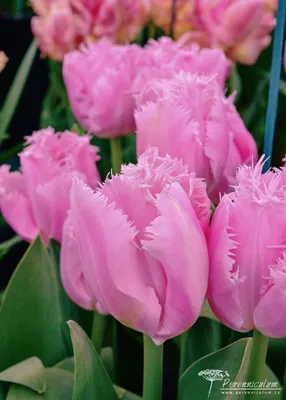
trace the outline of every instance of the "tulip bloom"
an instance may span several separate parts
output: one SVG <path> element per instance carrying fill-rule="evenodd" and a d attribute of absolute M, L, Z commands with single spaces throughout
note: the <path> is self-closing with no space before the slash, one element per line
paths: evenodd
<path fill-rule="evenodd" d="M 257 151 L 255 141 L 247 130 L 244 124 L 232 103 L 232 99 L 226 99 L 214 76 L 200 76 L 181 73 L 171 80 L 164 80 L 153 82 L 146 86 L 137 99 L 139 108 L 135 114 L 137 129 L 137 154 L 142 154 L 150 145 L 158 147 L 161 156 L 168 154 L 172 157 L 177 157 L 189 166 L 189 170 L 195 172 L 197 176 L 206 179 L 208 187 L 208 193 L 211 199 L 216 204 L 219 200 L 219 194 L 231 191 L 231 187 L 235 182 L 235 175 L 237 167 L 242 163 L 257 162 Z"/>
<path fill-rule="evenodd" d="M 263 164 L 261 160 L 255 167 L 241 166 L 237 175 L 237 185 L 234 192 L 223 197 L 214 214 L 210 229 L 209 238 L 210 276 L 208 292 L 209 303 L 215 315 L 225 324 L 235 330 L 243 332 L 256 329 L 266 336 L 275 337 L 286 337 L 286 321 L 283 313 L 286 297 L 285 263 L 286 259 L 285 247 L 286 231 L 286 212 L 285 171 L 275 170 L 262 174 Z"/>
<path fill-rule="evenodd" d="M 160 79 L 169 79 L 174 77 L 176 73 L 182 71 L 205 75 L 213 75 L 223 90 L 224 89 L 226 80 L 229 76 L 231 71 L 230 63 L 221 49 L 204 49 L 200 50 L 199 46 L 195 44 L 182 46 L 177 42 L 167 37 L 161 37 L 158 41 L 150 40 L 144 49 L 144 53 L 141 60 L 133 86 L 133 94 L 138 95 L 149 81 Z"/>
<path fill-rule="evenodd" d="M 74 114 L 78 121 L 90 132 L 99 137 L 114 137 L 129 134 L 135 131 L 134 111 L 135 103 L 132 93 L 132 87 L 142 50 L 136 45 L 125 46 L 113 45 L 107 40 L 103 39 L 95 45 L 71 53 L 65 56 L 63 68 L 63 74 L 71 107 Z"/>
<path fill-rule="evenodd" d="M 32 31 L 36 38 L 42 53 L 57 61 L 62 61 L 65 54 L 78 48 L 81 43 L 85 43 L 89 41 L 95 41 L 103 37 L 107 37 L 114 42 L 123 43 L 136 39 L 142 27 L 148 19 L 150 8 L 150 0 L 114 0 L 31 0 L 31 4 L 38 16 L 32 18 Z"/>
<path fill-rule="evenodd" d="M 8 59 L 6 55 L 3 51 L 0 51 L 0 72 L 2 72 L 2 71 L 5 67 L 8 61 Z"/>
<path fill-rule="evenodd" d="M 116 175 L 106 181 L 99 191 L 94 192 L 79 179 L 75 179 L 70 194 L 70 212 L 64 228 L 61 256 L 61 274 L 64 287 L 71 298 L 82 307 L 89 309 L 96 309 L 102 313 L 109 313 L 125 325 L 149 335 L 158 344 L 187 330 L 198 318 L 205 297 L 208 275 L 208 257 L 205 234 L 207 233 L 210 214 L 210 205 L 203 181 L 188 173 L 187 167 L 182 165 L 182 161 L 168 157 L 159 157 L 157 148 L 150 148 L 138 159 L 138 165 L 122 166 L 122 175 Z"/>
<path fill-rule="evenodd" d="M 219 47 L 223 49 L 228 57 L 234 61 L 246 64 L 254 64 L 262 50 L 264 50 L 271 43 L 271 38 L 270 34 L 276 24 L 275 15 L 277 7 L 277 0 L 236 0 L 232 1 L 226 0 L 217 1 L 201 0 L 194 0 L 194 9 L 195 29 L 190 28 L 190 32 L 185 34 L 185 40 L 189 39 L 192 42 L 199 42 L 203 43 L 204 47 Z"/>
<path fill-rule="evenodd" d="M 6 165 L 0 166 L 0 210 L 4 217 L 18 235 L 31 242 L 39 233 L 47 246 L 50 238 L 61 241 L 62 227 L 69 208 L 69 192 L 73 176 L 77 176 L 95 189 L 100 179 L 95 163 L 100 158 L 97 154 L 97 148 L 89 144 L 90 138 L 86 136 L 79 137 L 76 133 L 68 132 L 55 134 L 52 128 L 36 132 L 27 139 L 27 146 L 20 154 L 21 171 L 9 172 L 10 167 Z"/>

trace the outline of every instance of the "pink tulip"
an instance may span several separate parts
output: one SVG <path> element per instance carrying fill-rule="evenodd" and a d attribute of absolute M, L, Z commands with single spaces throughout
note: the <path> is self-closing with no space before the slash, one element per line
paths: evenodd
<path fill-rule="evenodd" d="M 198 318 L 205 297 L 208 275 L 208 256 L 205 236 L 207 232 L 210 215 L 210 206 L 203 181 L 190 174 L 182 162 L 167 156 L 163 158 L 159 156 L 156 148 L 150 148 L 138 159 L 138 165 L 130 164 L 122 167 L 122 174 L 114 176 L 106 181 L 102 188 L 95 193 L 79 179 L 75 179 L 71 190 L 70 199 L 71 209 L 64 227 L 63 242 L 61 257 L 61 273 L 63 284 L 70 297 L 82 307 L 97 310 L 102 313 L 108 312 L 125 325 L 149 335 L 157 345 L 188 329 Z"/>
<path fill-rule="evenodd" d="M 270 44 L 271 38 L 270 34 L 274 27 L 276 22 L 274 14 L 277 8 L 277 0 L 222 0 L 217 2 L 213 2 L 208 0 L 194 0 L 195 7 L 194 8 L 197 29 L 205 34 L 206 47 L 221 47 L 225 52 L 229 58 L 236 62 L 247 64 L 254 64 L 262 50 L 264 50 Z M 192 31 L 188 39 L 196 41 L 195 35 L 192 39 Z"/>
<path fill-rule="evenodd" d="M 135 45 L 124 46 L 112 45 L 108 40 L 102 39 L 97 44 L 66 55 L 64 61 L 63 70 L 63 74 L 71 107 L 74 114 L 80 123 L 90 132 L 100 137 L 114 137 L 129 134 L 135 131 L 134 111 L 135 103 L 132 93 L 132 87 L 142 50 L 139 46 Z"/>
<path fill-rule="evenodd" d="M 69 207 L 69 192 L 73 176 L 77 176 L 95 189 L 100 179 L 95 163 L 100 158 L 97 154 L 97 148 L 89 144 L 90 138 L 86 136 L 79 137 L 76 133 L 68 132 L 54 134 L 52 127 L 38 132 L 27 138 L 27 146 L 20 154 L 21 171 L 9 172 L 9 166 L 3 165 L 0 169 L 0 209 L 4 217 L 14 230 L 27 241 L 31 241 L 40 233 L 47 246 L 50 238 L 61 242 L 62 229 Z"/>
<path fill-rule="evenodd" d="M 62 61 L 64 55 L 78 48 L 81 43 L 87 43 L 91 41 L 96 41 L 104 36 L 115 42 L 123 42 L 135 40 L 148 18 L 150 10 L 150 0 L 114 0 L 31 0 L 32 7 L 38 15 L 32 18 L 32 30 L 36 38 L 42 53 L 57 61 Z"/>
<path fill-rule="evenodd" d="M 208 298 L 212 309 L 216 316 L 226 325 L 237 331 L 246 332 L 255 328 L 265 335 L 272 337 L 286 337 L 286 321 L 283 314 L 283 309 L 286 299 L 286 283 L 285 266 L 286 212 L 285 171 L 275 170 L 262 174 L 263 163 L 261 159 L 255 167 L 241 166 L 237 175 L 237 185 L 234 192 L 223 197 L 215 212 L 211 225 L 209 237 L 210 277 L 208 292 Z"/>
<path fill-rule="evenodd" d="M 235 184 L 235 175 L 237 167 L 242 163 L 257 162 L 257 150 L 254 140 L 248 131 L 232 103 L 232 99 L 226 99 L 214 76 L 201 76 L 181 73 L 171 80 L 163 80 L 149 83 L 137 99 L 139 108 L 135 115 L 137 127 L 137 154 L 142 154 L 150 145 L 158 147 L 161 156 L 168 154 L 172 157 L 177 157 L 189 166 L 189 170 L 195 172 L 197 176 L 206 179 L 208 187 L 208 194 L 214 203 L 218 202 L 220 193 L 228 192 L 233 189 L 229 186 Z"/>
<path fill-rule="evenodd" d="M 231 71 L 231 67 L 229 62 L 222 50 L 218 49 L 204 49 L 200 50 L 198 45 L 195 44 L 182 47 L 180 44 L 167 37 L 161 37 L 158 41 L 150 40 L 144 49 L 144 56 L 141 61 L 133 87 L 134 94 L 140 94 L 141 90 L 145 87 L 147 82 L 158 79 L 173 78 L 175 74 L 181 71 L 206 75 L 215 75 L 218 82 L 223 90 L 225 83 Z"/>

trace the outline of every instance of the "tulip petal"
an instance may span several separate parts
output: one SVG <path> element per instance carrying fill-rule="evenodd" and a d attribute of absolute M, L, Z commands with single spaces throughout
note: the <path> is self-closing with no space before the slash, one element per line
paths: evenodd
<path fill-rule="evenodd" d="M 270 271 L 269 288 L 263 296 L 254 311 L 254 320 L 255 326 L 263 335 L 271 337 L 281 338 L 286 336 L 286 322 L 283 305 L 286 303 L 286 253 L 284 253 L 283 258 L 278 261 L 278 265 L 274 266 Z"/>
<path fill-rule="evenodd" d="M 77 233 L 73 226 L 70 215 L 64 224 L 60 266 L 61 278 L 64 289 L 72 300 L 82 308 L 90 310 L 95 310 L 97 301 L 93 295 L 84 276 L 77 242 Z"/>
<path fill-rule="evenodd" d="M 166 296 L 163 313 L 156 335 L 152 337 L 156 344 L 162 343 L 167 339 L 183 332 L 193 325 L 199 315 L 206 293 L 208 277 L 208 253 L 204 234 L 187 195 L 178 183 L 173 183 L 158 195 L 156 203 L 160 214 L 145 231 L 151 240 L 142 240 L 143 249 L 155 258 L 163 266 L 166 276 Z"/>
<path fill-rule="evenodd" d="M 115 209 L 115 205 L 108 205 L 107 199 L 100 193 L 95 193 L 81 181 L 75 178 L 71 191 L 71 213 L 75 227 L 78 232 L 78 244 L 83 258 L 82 263 L 85 276 L 89 284 L 93 294 L 103 306 L 107 310 L 116 318 L 124 324 L 152 336 L 157 328 L 161 313 L 161 306 L 154 291 L 148 284 L 148 278 L 143 258 L 138 247 L 133 243 L 137 233 L 120 209 Z"/>

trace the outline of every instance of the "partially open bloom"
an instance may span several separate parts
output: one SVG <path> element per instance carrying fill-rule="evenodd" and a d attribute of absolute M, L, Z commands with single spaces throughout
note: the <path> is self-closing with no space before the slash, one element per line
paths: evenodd
<path fill-rule="evenodd" d="M 36 132 L 31 136 L 27 138 L 27 147 L 19 154 L 22 171 L 10 172 L 8 164 L 0 167 L 0 210 L 4 217 L 18 235 L 31 242 L 39 233 L 47 245 L 50 238 L 61 241 L 62 227 L 69 208 L 69 192 L 73 177 L 76 176 L 95 189 L 100 179 L 95 163 L 99 158 L 96 147 L 90 145 L 88 136 L 80 137 L 73 132 L 54 133 L 53 129 L 50 128 Z"/>
<path fill-rule="evenodd" d="M 82 43 L 89 41 L 95 41 L 103 37 L 107 37 L 115 42 L 124 42 L 135 39 L 149 16 L 150 4 L 149 0 L 69 0 L 30 0 L 35 11 L 38 15 L 32 19 L 32 31 L 36 37 L 42 53 L 58 61 L 62 60 L 65 54 L 77 48 Z"/>
<path fill-rule="evenodd" d="M 234 61 L 246 64 L 254 64 L 262 50 L 266 48 L 270 44 L 271 38 L 270 34 L 276 24 L 275 15 L 277 7 L 277 0 L 235 0 L 231 1 L 227 0 L 216 1 L 202 0 L 194 0 L 194 12 L 195 26 L 190 27 L 190 30 L 182 40 L 201 43 L 205 47 L 219 47 L 223 49 L 228 57 Z"/>
<path fill-rule="evenodd" d="M 237 185 L 234 192 L 223 197 L 215 212 L 211 225 L 209 237 L 210 277 L 208 292 L 208 299 L 214 313 L 223 323 L 235 330 L 245 332 L 255 328 L 265 335 L 272 337 L 286 337 L 286 321 L 284 311 L 286 296 L 286 254 L 285 250 L 286 236 L 286 208 L 285 171 L 275 170 L 262 174 L 263 164 L 261 160 L 255 167 L 242 166 L 238 171 L 237 178 Z"/>
<path fill-rule="evenodd" d="M 149 145 L 157 146 L 161 156 L 168 154 L 172 157 L 177 157 L 189 166 L 189 170 L 196 173 L 196 176 L 207 179 L 208 193 L 214 203 L 218 202 L 220 193 L 228 192 L 233 189 L 229 186 L 235 183 L 236 168 L 242 163 L 250 163 L 257 160 L 257 151 L 255 142 L 243 123 L 232 102 L 232 98 L 226 99 L 214 76 L 203 76 L 181 73 L 172 79 L 153 82 L 145 88 L 137 99 L 139 108 L 135 115 L 137 127 L 137 151 L 139 155 L 143 153 Z"/>
<path fill-rule="evenodd" d="M 63 70 L 63 74 L 71 107 L 74 114 L 79 122 L 90 132 L 100 137 L 114 137 L 129 134 L 135 131 L 134 111 L 135 103 L 132 92 L 132 86 L 136 74 L 138 62 L 142 51 L 140 47 L 136 45 L 122 46 L 113 44 L 107 40 L 103 39 L 96 44 L 71 53 L 65 56 Z"/>
<path fill-rule="evenodd" d="M 138 165 L 122 166 L 122 173 L 107 180 L 100 190 L 94 192 L 79 179 L 75 179 L 71 190 L 70 199 L 71 206 L 69 216 L 65 223 L 61 256 L 61 274 L 64 287 L 72 299 L 84 308 L 97 310 L 102 313 L 110 313 L 122 323 L 148 335 L 158 344 L 188 329 L 198 318 L 205 296 L 208 277 L 208 257 L 205 234 L 207 233 L 210 214 L 210 206 L 203 181 L 190 174 L 182 162 L 168 157 L 159 157 L 157 148 L 150 148 L 138 159 Z"/>
<path fill-rule="evenodd" d="M 6 55 L 3 51 L 0 51 L 0 72 L 2 72 L 2 71 L 5 67 L 8 61 L 8 59 Z"/>

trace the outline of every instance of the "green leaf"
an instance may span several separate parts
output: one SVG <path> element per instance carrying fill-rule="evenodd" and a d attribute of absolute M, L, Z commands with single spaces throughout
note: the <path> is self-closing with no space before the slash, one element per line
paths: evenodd
<path fill-rule="evenodd" d="M 47 250 L 43 246 L 41 241 L 38 237 L 29 247 L 26 253 L 20 262 L 13 275 L 5 292 L 0 310 L 0 370 L 3 370 L 13 365 L 30 357 L 35 356 L 39 357 L 46 366 L 51 366 L 69 355 L 67 349 L 64 339 L 63 331 L 66 319 L 62 312 L 60 292 L 62 290 L 53 266 L 50 261 Z"/>
<path fill-rule="evenodd" d="M 187 369 L 180 379 L 180 400 L 188 400 L 192 398 L 199 400 L 206 400 L 210 395 L 212 400 L 220 400 L 223 398 L 227 400 L 236 400 L 241 399 L 245 396 L 239 392 L 228 390 L 231 382 L 247 382 L 247 372 L 252 343 L 252 339 L 241 339 L 233 344 L 200 359 Z M 265 365 L 265 373 L 261 381 L 267 380 L 272 382 L 276 382 L 279 390 L 280 385 L 273 373 Z M 272 399 L 276 400 L 281 397 L 272 393 L 270 395 Z M 267 394 L 262 393 L 264 399 L 268 399 Z M 221 371 L 217 373 L 214 371 Z"/>
<path fill-rule="evenodd" d="M 34 60 L 37 50 L 37 45 L 35 40 L 33 40 L 28 49 L 23 59 L 15 77 L 0 113 L 0 143 L 4 140 L 10 123 L 14 114 L 22 93 L 24 87 Z"/>
<path fill-rule="evenodd" d="M 115 385 L 115 389 L 118 399 L 123 400 L 142 400 L 142 398 L 133 393 L 131 393 L 126 390 L 119 387 Z"/>
<path fill-rule="evenodd" d="M 39 358 L 35 357 L 32 357 L 15 365 L 7 369 L 0 373 L 0 381 L 19 384 L 27 387 L 39 393 L 44 393 L 46 389 L 47 384 L 45 374 L 44 366 Z"/>
<path fill-rule="evenodd" d="M 69 400 L 72 398 L 73 384 L 73 373 L 61 369 L 55 368 L 47 368 L 45 372 L 47 379 L 47 388 L 46 392 L 42 396 L 22 386 L 17 385 L 13 384 L 10 389 L 7 396 L 6 400 Z"/>
<path fill-rule="evenodd" d="M 108 346 L 101 349 L 100 353 L 100 357 L 107 372 L 110 377 L 113 378 L 114 374 L 114 355 L 112 347 Z"/>
<path fill-rule="evenodd" d="M 69 321 L 68 324 L 71 332 L 71 336 L 74 350 L 75 368 L 75 378 L 74 385 L 73 400 L 88 400 L 92 399 L 101 400 L 116 400 L 117 398 L 116 394 L 113 388 L 112 383 L 91 341 L 80 327 L 80 326 L 73 321 Z"/>

